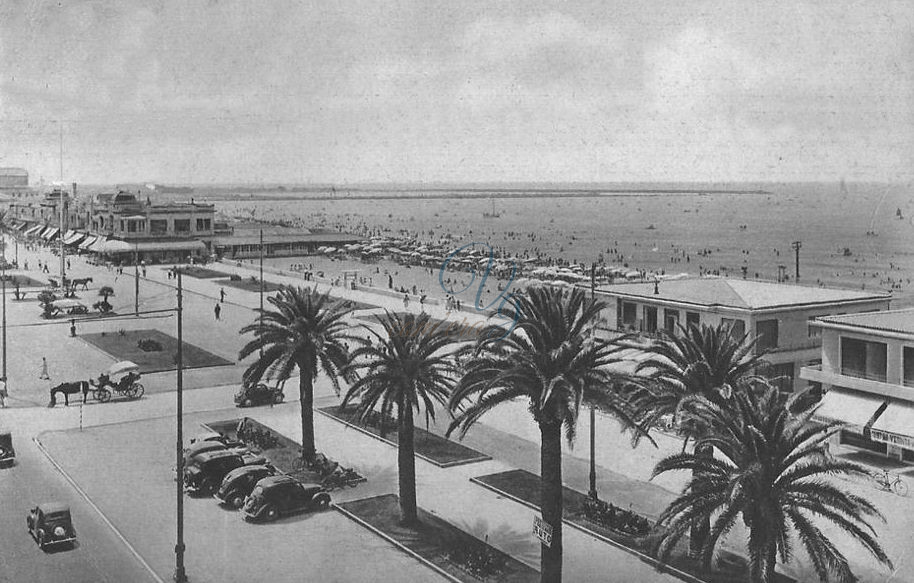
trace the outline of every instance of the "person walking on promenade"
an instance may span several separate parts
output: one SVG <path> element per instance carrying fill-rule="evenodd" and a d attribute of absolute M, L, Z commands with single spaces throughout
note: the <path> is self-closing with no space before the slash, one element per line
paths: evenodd
<path fill-rule="evenodd" d="M 218 321 L 220 320 L 221 311 L 221 307 L 219 303 L 216 303 L 214 309 L 215 320 Z"/>
<path fill-rule="evenodd" d="M 224 303 L 225 297 L 225 292 L 224 288 L 220 288 L 220 303 Z"/>
<path fill-rule="evenodd" d="M 406 309 L 408 309 L 409 303 L 409 297 L 407 293 L 404 293 L 403 302 L 405 310 Z"/>
<path fill-rule="evenodd" d="M 6 400 L 8 396 L 6 378 L 0 378 L 0 407 L 5 408 L 6 406 Z"/>
<path fill-rule="evenodd" d="M 38 379 L 45 380 L 50 380 L 49 372 L 48 368 L 48 364 L 46 360 L 46 357 L 42 357 L 41 371 Z"/>

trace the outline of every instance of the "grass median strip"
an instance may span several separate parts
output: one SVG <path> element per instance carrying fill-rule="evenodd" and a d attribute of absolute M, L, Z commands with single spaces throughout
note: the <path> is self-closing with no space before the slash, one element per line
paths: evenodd
<path fill-rule="evenodd" d="M 132 361 L 138 365 L 141 373 L 148 373 L 175 370 L 176 366 L 175 361 L 178 344 L 178 339 L 154 329 L 126 330 L 115 332 L 81 334 L 79 338 L 103 351 L 118 361 Z M 232 362 L 187 342 L 183 342 L 183 361 L 185 369 L 232 365 Z M 143 340 L 156 342 L 161 350 L 143 350 L 138 343 Z M 151 343 L 147 342 L 143 345 L 149 347 Z"/>
<path fill-rule="evenodd" d="M 440 467 L 449 467 L 489 460 L 491 457 L 453 441 L 422 429 L 416 427 L 414 441 L 416 455 Z M 385 423 L 386 432 L 382 434 L 380 424 L 380 415 L 373 411 L 363 424 L 351 410 L 341 410 L 339 405 L 317 409 L 321 412 L 359 429 L 368 434 L 396 446 L 398 439 L 395 420 L 390 420 Z"/>
<path fill-rule="evenodd" d="M 336 504 L 343 510 L 452 577 L 468 583 L 476 583 L 481 580 L 502 583 L 515 583 L 539 581 L 539 572 L 421 508 L 418 509 L 419 524 L 404 527 L 400 522 L 399 501 L 397 495 L 387 494 L 370 498 Z"/>
<path fill-rule="evenodd" d="M 585 512 L 585 502 L 589 499 L 587 495 L 563 486 L 563 521 L 573 527 L 589 533 L 641 557 L 645 561 L 686 581 L 704 581 L 708 583 L 742 583 L 748 579 L 747 562 L 743 558 L 728 551 L 718 551 L 717 560 L 710 573 L 702 570 L 698 562 L 688 556 L 687 543 L 681 543 L 663 564 L 657 559 L 655 550 L 659 535 L 655 529 L 647 536 L 635 536 L 607 526 L 588 517 Z M 530 472 L 518 469 L 471 478 L 471 481 L 537 510 L 540 508 L 540 477 Z M 775 583 L 796 583 L 793 579 L 780 574 L 775 574 Z M 626 513 L 626 509 L 618 509 L 619 513 Z"/>
<path fill-rule="evenodd" d="M 181 268 L 181 274 L 200 279 L 209 279 L 228 278 L 231 274 L 226 272 L 200 267 L 187 266 Z"/>

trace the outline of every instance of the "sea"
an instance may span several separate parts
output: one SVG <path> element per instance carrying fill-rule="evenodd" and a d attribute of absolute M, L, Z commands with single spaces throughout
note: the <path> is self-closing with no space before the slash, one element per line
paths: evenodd
<path fill-rule="evenodd" d="M 914 307 L 914 188 L 913 184 L 841 183 L 671 184 L 601 185 L 499 188 L 495 186 L 466 188 L 322 188 L 291 192 L 284 188 L 208 193 L 219 214 L 240 223 L 262 222 L 364 234 L 405 235 L 429 242 L 445 240 L 455 248 L 468 243 L 485 244 L 508 253 L 546 256 L 589 265 L 594 262 L 664 274 L 716 275 L 849 289 L 892 292 L 894 308 Z M 330 271 L 359 268 L 358 261 L 336 261 L 312 256 L 308 261 Z M 362 266 L 363 273 L 399 272 L 403 270 L 390 261 L 376 267 Z M 302 259 L 274 258 L 268 262 L 283 269 Z M 438 274 L 425 269 L 430 288 Z M 425 281 L 414 272 L 408 281 Z"/>

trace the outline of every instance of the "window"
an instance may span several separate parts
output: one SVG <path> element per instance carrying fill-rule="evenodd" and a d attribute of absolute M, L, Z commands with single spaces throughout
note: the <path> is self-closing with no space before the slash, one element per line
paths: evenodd
<path fill-rule="evenodd" d="M 643 331 L 650 332 L 656 332 L 658 327 L 658 311 L 656 307 L 650 306 L 644 306 L 643 310 L 644 318 L 644 326 Z"/>
<path fill-rule="evenodd" d="M 905 346 L 903 349 L 903 384 L 906 386 L 910 386 L 914 387 L 914 348 Z"/>
<path fill-rule="evenodd" d="M 811 324 L 820 316 L 809 316 L 807 325 L 808 329 L 808 338 L 816 338 L 821 336 L 821 328 Z"/>
<path fill-rule="evenodd" d="M 161 219 L 162 220 L 155 219 L 149 220 L 150 229 L 150 233 L 154 235 L 159 235 L 167 233 L 167 220 Z"/>
<path fill-rule="evenodd" d="M 121 219 L 119 222 L 120 227 L 120 231 L 123 232 L 125 231 L 125 221 Z"/>
<path fill-rule="evenodd" d="M 764 374 L 768 377 L 772 384 L 778 388 L 782 393 L 788 393 L 793 391 L 794 375 L 794 363 L 790 362 L 772 365 L 765 368 Z"/>
<path fill-rule="evenodd" d="M 778 346 L 778 320 L 775 319 L 771 320 L 762 320 L 758 321 L 756 326 L 759 337 L 760 337 L 757 344 L 759 350 L 765 350 L 775 348 Z"/>
<path fill-rule="evenodd" d="M 692 312 L 686 312 L 686 317 L 685 319 L 687 328 L 693 326 L 698 327 L 700 324 L 700 317 L 698 313 Z"/>
<path fill-rule="evenodd" d="M 679 319 L 679 311 L 671 309 L 664 309 L 664 326 L 667 331 L 671 333 L 675 333 Z"/>
<path fill-rule="evenodd" d="M 625 325 L 634 325 L 637 318 L 636 313 L 636 304 L 628 302 L 622 302 L 622 323 Z"/>
<path fill-rule="evenodd" d="M 199 231 L 207 231 L 211 230 L 211 219 L 205 218 L 197 218 L 196 221 L 196 229 L 199 233 Z"/>
<path fill-rule="evenodd" d="M 843 375 L 851 376 L 884 382 L 886 381 L 887 359 L 887 344 L 877 342 L 870 342 L 852 338 L 840 337 L 841 371 Z"/>
<path fill-rule="evenodd" d="M 731 338 L 741 341 L 745 335 L 745 323 L 743 320 L 739 319 L 722 318 L 721 323 L 725 326 L 729 326 Z"/>
<path fill-rule="evenodd" d="M 129 233 L 142 232 L 144 229 L 144 225 L 145 221 L 137 220 L 127 220 L 127 229 Z"/>
<path fill-rule="evenodd" d="M 176 233 L 190 233 L 190 219 L 174 219 L 174 229 Z"/>

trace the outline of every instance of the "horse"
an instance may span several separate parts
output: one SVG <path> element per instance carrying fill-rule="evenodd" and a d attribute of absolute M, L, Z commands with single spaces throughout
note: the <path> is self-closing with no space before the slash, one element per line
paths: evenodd
<path fill-rule="evenodd" d="M 50 402 L 48 407 L 54 407 L 56 404 L 56 395 L 59 393 L 63 394 L 65 399 L 65 406 L 68 406 L 68 401 L 69 395 L 82 392 L 83 396 L 83 403 L 87 403 L 87 397 L 90 389 L 88 381 L 76 381 L 74 382 L 66 382 L 54 387 L 50 391 Z"/>
<path fill-rule="evenodd" d="M 86 278 L 76 278 L 72 280 L 72 285 L 73 289 L 81 285 L 83 290 L 86 291 L 88 290 L 88 283 L 93 283 L 93 279 L 91 276 Z"/>

